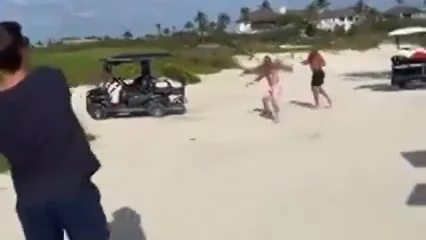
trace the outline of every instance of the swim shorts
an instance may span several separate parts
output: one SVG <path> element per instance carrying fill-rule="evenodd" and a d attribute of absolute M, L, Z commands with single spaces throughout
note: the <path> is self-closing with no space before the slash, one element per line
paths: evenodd
<path fill-rule="evenodd" d="M 317 70 L 313 72 L 311 82 L 311 86 L 315 87 L 319 87 L 323 85 L 324 84 L 325 74 L 323 70 Z"/>

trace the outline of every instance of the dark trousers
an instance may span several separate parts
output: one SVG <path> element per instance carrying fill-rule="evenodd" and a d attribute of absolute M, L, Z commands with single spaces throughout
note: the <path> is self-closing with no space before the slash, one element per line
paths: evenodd
<path fill-rule="evenodd" d="M 88 184 L 79 187 L 65 194 L 62 194 L 37 203 L 21 205 L 18 199 L 17 212 L 22 225 L 26 240 L 63 240 L 65 230 L 70 240 L 107 240 L 109 237 L 108 224 L 100 202 L 100 193 L 96 186 L 92 184 Z"/>

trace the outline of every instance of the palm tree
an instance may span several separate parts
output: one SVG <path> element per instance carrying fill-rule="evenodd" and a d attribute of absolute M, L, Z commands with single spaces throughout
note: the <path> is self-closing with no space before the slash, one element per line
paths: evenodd
<path fill-rule="evenodd" d="M 305 9 L 306 14 L 308 18 L 308 19 L 312 20 L 317 17 L 319 13 L 323 12 L 325 10 L 330 6 L 330 2 L 327 0 L 313 0 Z"/>
<path fill-rule="evenodd" d="M 122 36 L 124 37 L 122 38 L 129 39 L 133 38 L 133 34 L 129 31 L 125 31 L 127 32 L 124 32 Z"/>
<path fill-rule="evenodd" d="M 315 0 L 315 4 L 317 8 L 318 11 L 322 11 L 326 9 L 330 6 L 330 2 L 327 0 Z"/>
<path fill-rule="evenodd" d="M 318 9 L 316 3 L 314 2 L 316 1 L 312 2 L 306 7 L 304 11 L 305 11 L 307 18 L 311 21 L 316 18 L 316 17 L 318 13 Z"/>
<path fill-rule="evenodd" d="M 158 23 L 156 24 L 157 32 L 158 34 L 156 35 L 161 35 L 162 33 L 162 27 L 160 23 Z"/>
<path fill-rule="evenodd" d="M 203 11 L 198 11 L 195 17 L 194 18 L 194 22 L 198 24 L 198 31 L 202 32 L 206 32 L 208 25 L 208 19 L 206 13 L 202 12 Z"/>
<path fill-rule="evenodd" d="M 239 21 L 243 23 L 248 23 L 249 21 L 249 17 L 250 9 L 247 7 L 242 7 L 240 10 L 240 14 Z"/>
<path fill-rule="evenodd" d="M 402 5 L 406 2 L 403 0 L 396 0 L 396 2 L 398 5 Z"/>
<path fill-rule="evenodd" d="M 169 28 L 165 28 L 164 30 L 163 28 L 163 34 L 167 36 L 170 34 L 170 29 Z"/>
<path fill-rule="evenodd" d="M 263 9 L 268 9 L 272 10 L 271 5 L 268 0 L 264 0 L 259 7 Z"/>
<path fill-rule="evenodd" d="M 225 31 L 229 24 L 230 24 L 231 20 L 230 16 L 226 13 L 221 13 L 218 15 L 217 22 L 217 26 L 218 30 L 223 31 Z"/>
<path fill-rule="evenodd" d="M 186 22 L 186 24 L 184 25 L 184 29 L 188 31 L 189 31 L 193 30 L 194 26 L 194 24 L 190 21 Z"/>
<path fill-rule="evenodd" d="M 217 23 L 213 21 L 211 21 L 210 23 L 209 21 L 208 27 L 210 31 L 212 31 L 216 30 L 217 26 Z"/>
<path fill-rule="evenodd" d="M 363 0 L 358 0 L 360 1 L 357 1 L 354 7 L 354 9 L 355 13 L 359 15 L 359 14 L 363 14 L 365 11 L 367 7 L 367 6 Z"/>

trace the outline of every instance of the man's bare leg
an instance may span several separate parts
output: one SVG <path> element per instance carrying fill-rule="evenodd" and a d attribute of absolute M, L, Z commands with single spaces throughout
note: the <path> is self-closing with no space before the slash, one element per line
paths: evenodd
<path fill-rule="evenodd" d="M 311 89 L 313 94 L 314 100 L 314 109 L 320 108 L 319 107 L 319 87 L 312 86 Z"/>
<path fill-rule="evenodd" d="M 263 113 L 266 117 L 270 118 L 272 114 L 271 108 L 270 108 L 269 104 L 270 100 L 271 100 L 269 96 L 265 96 L 262 98 L 263 110 L 264 110 Z"/>
<path fill-rule="evenodd" d="M 332 101 L 328 94 L 326 92 L 323 88 L 324 87 L 319 87 L 318 89 L 320 94 L 324 96 L 326 99 L 328 103 L 328 106 L 326 107 L 331 108 L 332 106 Z"/>
<path fill-rule="evenodd" d="M 277 99 L 276 97 L 272 95 L 271 98 L 271 103 L 273 110 L 273 119 L 275 123 L 278 123 L 279 122 L 279 118 L 280 108 L 278 104 Z"/>
<path fill-rule="evenodd" d="M 269 99 L 267 97 L 263 97 L 262 99 L 263 109 L 264 112 L 269 112 L 271 111 L 269 107 Z"/>

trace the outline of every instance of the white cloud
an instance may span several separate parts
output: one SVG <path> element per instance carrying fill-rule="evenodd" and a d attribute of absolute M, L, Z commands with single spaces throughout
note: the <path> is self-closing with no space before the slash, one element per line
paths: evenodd
<path fill-rule="evenodd" d="M 80 12 L 72 12 L 71 15 L 76 17 L 85 18 L 92 18 L 96 17 L 96 12 L 94 11 L 82 11 Z"/>

